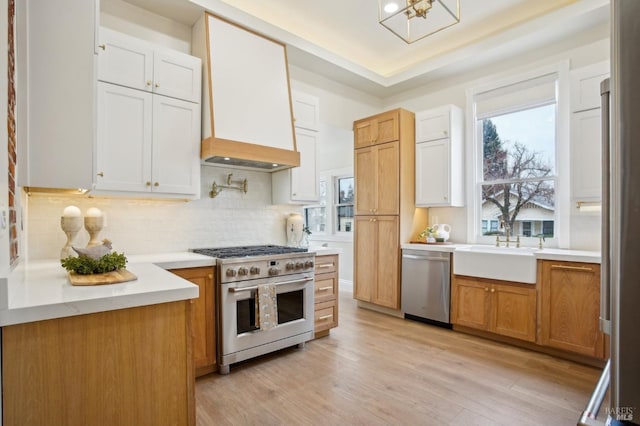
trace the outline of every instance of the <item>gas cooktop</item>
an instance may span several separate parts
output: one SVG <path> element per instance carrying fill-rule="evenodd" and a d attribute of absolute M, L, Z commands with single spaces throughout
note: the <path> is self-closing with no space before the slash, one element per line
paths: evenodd
<path fill-rule="evenodd" d="M 218 258 L 231 258 L 257 256 L 294 253 L 307 252 L 308 248 L 273 245 L 258 245 L 254 246 L 243 246 L 229 247 L 211 248 L 193 249 L 192 252 Z"/>

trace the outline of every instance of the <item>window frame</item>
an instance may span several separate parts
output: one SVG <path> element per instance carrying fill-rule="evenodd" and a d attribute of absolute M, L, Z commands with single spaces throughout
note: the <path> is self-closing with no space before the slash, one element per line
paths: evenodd
<path fill-rule="evenodd" d="M 355 227 L 355 210 L 354 211 L 354 223 L 350 231 L 337 231 L 337 212 L 338 206 L 352 205 L 355 209 L 355 204 L 338 204 L 339 191 L 337 186 L 340 179 L 347 178 L 354 178 L 354 192 L 355 190 L 355 175 L 352 168 L 342 168 L 340 169 L 328 170 L 319 174 L 319 181 L 324 181 L 326 184 L 326 193 L 325 204 L 316 204 L 303 206 L 303 215 L 306 227 L 306 209 L 311 208 L 324 207 L 326 212 L 325 232 L 313 232 L 310 236 L 310 240 L 329 241 L 336 241 L 341 242 L 348 241 L 352 241 Z"/>
<path fill-rule="evenodd" d="M 482 215 L 481 188 L 483 181 L 483 159 L 481 135 L 479 140 L 476 109 L 476 98 L 479 94 L 536 78 L 553 73 L 557 74 L 556 85 L 555 174 L 555 231 L 554 238 L 548 238 L 545 245 L 552 247 L 569 247 L 570 213 L 570 180 L 569 133 L 570 113 L 569 102 L 570 98 L 569 61 L 563 62 L 517 73 L 494 75 L 468 89 L 466 95 L 466 119 L 467 123 L 466 154 L 466 161 L 469 166 L 466 179 L 467 217 L 467 241 L 472 243 L 495 244 L 495 236 L 482 236 Z M 537 242 L 537 238 L 522 238 L 522 245 L 534 246 Z"/>
<path fill-rule="evenodd" d="M 352 172 L 351 174 L 341 175 L 336 175 L 332 176 L 334 193 L 333 194 L 333 210 L 332 210 L 334 221 L 333 219 L 332 233 L 336 235 L 352 235 L 354 230 L 355 222 L 355 215 L 354 213 L 351 229 L 351 231 L 342 231 L 338 230 L 339 222 L 338 211 L 339 207 L 347 207 L 351 205 L 353 212 L 355 207 L 355 199 L 350 203 L 339 203 L 339 199 L 340 193 L 339 183 L 341 179 L 352 179 L 354 183 L 353 185 L 354 195 L 355 193 L 355 182 L 354 175 Z"/>

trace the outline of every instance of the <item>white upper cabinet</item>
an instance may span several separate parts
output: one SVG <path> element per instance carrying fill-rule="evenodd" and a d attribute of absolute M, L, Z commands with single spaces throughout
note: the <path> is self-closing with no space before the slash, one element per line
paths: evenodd
<path fill-rule="evenodd" d="M 600 87 L 600 83 L 610 76 L 610 65 L 609 61 L 605 61 L 571 71 L 571 112 L 578 112 L 601 107 Z"/>
<path fill-rule="evenodd" d="M 602 151 L 601 114 L 601 92 L 600 83 L 610 75 L 609 62 L 605 61 L 571 71 L 571 108 L 572 112 L 571 123 L 571 193 L 574 201 L 599 201 L 601 197 L 601 161 Z"/>
<path fill-rule="evenodd" d="M 601 179 L 602 175 L 601 162 L 602 155 L 601 148 L 602 135 L 601 130 L 601 117 L 600 108 L 572 113 L 571 126 L 571 142 L 572 194 L 575 201 L 598 201 L 601 197 Z"/>
<path fill-rule="evenodd" d="M 319 198 L 317 165 L 316 154 L 319 132 L 296 128 L 295 130 L 297 147 L 300 154 L 300 166 L 293 168 L 272 173 L 272 200 L 273 204 L 310 204 L 318 202 Z"/>
<path fill-rule="evenodd" d="M 319 182 L 317 168 L 317 147 L 319 139 L 319 99 L 314 96 L 299 92 L 292 92 L 292 100 L 295 126 L 296 146 L 300 156 L 300 166 L 272 173 L 272 204 L 311 204 L 319 201 Z"/>
<path fill-rule="evenodd" d="M 100 31 L 100 39 L 98 61 L 98 80 L 106 82 L 198 103 L 201 101 L 201 60 L 195 57 L 155 46 L 145 41 L 103 27 Z"/>
<path fill-rule="evenodd" d="M 131 191 L 148 192 L 151 188 L 152 114 L 152 94 L 145 92 L 102 82 L 98 82 L 98 130 L 96 160 L 97 177 L 95 185 L 96 190 Z"/>
<path fill-rule="evenodd" d="M 292 98 L 295 127 L 315 131 L 319 131 L 319 100 L 317 97 L 298 92 L 292 92 Z"/>
<path fill-rule="evenodd" d="M 61 188 L 69 189 L 91 189 L 94 174 L 92 157 L 94 147 L 96 108 L 96 28 L 100 9 L 98 0 L 70 0 L 31 2 L 21 0 L 16 2 L 16 70 L 17 96 L 18 180 L 17 185 L 25 187 Z"/>
<path fill-rule="evenodd" d="M 464 206 L 464 199 L 463 116 L 463 112 L 459 107 L 452 105 L 416 113 L 416 173 L 416 206 L 421 207 L 456 206 Z"/>
<path fill-rule="evenodd" d="M 98 113 L 95 188 L 98 192 L 111 193 L 125 192 L 129 194 L 197 198 L 200 192 L 200 122 L 201 118 L 200 95 L 201 74 L 200 59 L 151 45 L 141 40 L 103 28 L 99 50 Z"/>
<path fill-rule="evenodd" d="M 443 109 L 441 108 L 435 110 L 431 110 L 416 114 L 416 142 L 423 142 L 447 138 L 449 138 L 451 131 L 451 111 L 449 107 Z"/>

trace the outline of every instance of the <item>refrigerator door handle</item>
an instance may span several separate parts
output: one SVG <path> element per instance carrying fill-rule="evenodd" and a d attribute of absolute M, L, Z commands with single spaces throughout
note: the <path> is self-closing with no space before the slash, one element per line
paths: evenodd
<path fill-rule="evenodd" d="M 611 335 L 610 292 L 611 279 L 610 272 L 610 180 L 610 80 L 607 79 L 601 82 L 601 112 L 602 134 L 602 198 L 601 203 L 602 207 L 601 232 L 601 269 L 600 292 L 600 328 L 602 332 Z"/>
<path fill-rule="evenodd" d="M 605 421 L 601 421 L 597 419 L 597 416 L 602 404 L 608 389 L 610 381 L 610 360 L 608 360 L 604 368 L 594 391 L 577 425 L 580 426 L 605 426 Z"/>

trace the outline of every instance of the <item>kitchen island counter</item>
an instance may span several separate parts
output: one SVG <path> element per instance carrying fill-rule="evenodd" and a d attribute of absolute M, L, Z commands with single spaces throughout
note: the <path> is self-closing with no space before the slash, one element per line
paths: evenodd
<path fill-rule="evenodd" d="M 0 326 L 10 325 L 57 318 L 191 299 L 198 297 L 198 287 L 164 269 L 204 266 L 212 266 L 215 262 L 214 258 L 187 252 L 128 256 L 127 269 L 137 276 L 137 280 L 118 284 L 87 286 L 72 286 L 69 282 L 66 271 L 62 268 L 58 260 L 25 261 L 20 264 L 5 278 L 0 278 Z"/>

